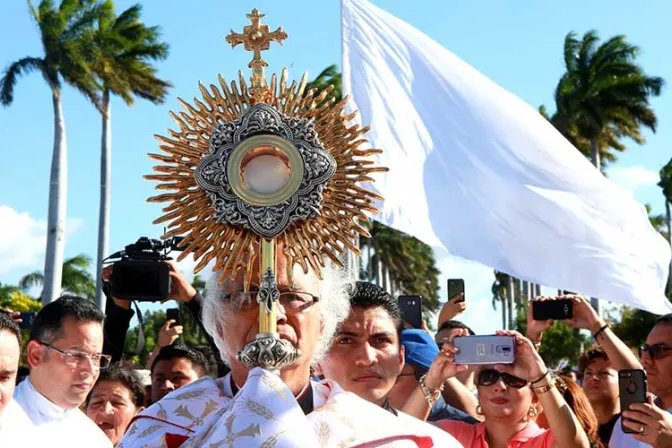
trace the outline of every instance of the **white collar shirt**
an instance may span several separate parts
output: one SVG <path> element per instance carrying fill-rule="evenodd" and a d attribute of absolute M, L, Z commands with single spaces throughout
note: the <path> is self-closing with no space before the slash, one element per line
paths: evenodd
<path fill-rule="evenodd" d="M 65 409 L 51 402 L 34 387 L 28 378 L 27 378 L 15 388 L 14 399 L 25 412 L 36 432 L 42 440 L 48 441 L 51 446 L 67 446 L 71 448 L 98 447 L 111 448 L 112 444 L 102 431 L 79 408 Z"/>

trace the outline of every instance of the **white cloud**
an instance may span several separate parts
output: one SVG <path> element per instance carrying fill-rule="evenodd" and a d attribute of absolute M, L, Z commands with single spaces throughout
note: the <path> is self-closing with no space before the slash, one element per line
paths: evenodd
<path fill-rule="evenodd" d="M 609 179 L 620 186 L 633 192 L 640 188 L 655 186 L 660 180 L 658 172 L 640 165 L 633 166 L 617 166 L 608 170 L 607 174 Z"/>
<path fill-rule="evenodd" d="M 0 205 L 0 274 L 6 274 L 16 268 L 36 267 L 45 250 L 46 238 L 46 222 L 35 219 L 27 213 L 20 213 L 7 206 Z"/>
<path fill-rule="evenodd" d="M 45 220 L 36 219 L 26 212 L 19 212 L 8 206 L 0 205 L 0 274 L 6 274 L 15 269 L 28 270 L 41 270 L 46 246 L 46 233 L 47 225 Z M 68 218 L 66 224 L 66 238 L 70 237 L 83 227 L 84 221 L 78 218 Z"/>

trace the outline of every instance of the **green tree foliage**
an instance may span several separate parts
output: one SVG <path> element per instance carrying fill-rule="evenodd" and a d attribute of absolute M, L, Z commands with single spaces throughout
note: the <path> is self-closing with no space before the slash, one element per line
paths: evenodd
<path fill-rule="evenodd" d="M 649 103 L 650 98 L 660 94 L 664 82 L 662 78 L 650 76 L 636 63 L 639 53 L 639 48 L 627 42 L 625 36 L 617 35 L 601 43 L 596 31 L 588 31 L 580 40 L 573 31 L 566 36 L 564 44 L 564 59 L 566 71 L 559 81 L 555 91 L 556 112 L 550 117 L 543 105 L 540 110 L 571 143 L 601 169 L 603 165 L 601 161 L 612 162 L 617 159 L 614 151 L 623 152 L 626 148 L 622 138 L 629 138 L 639 144 L 646 142 L 640 130 L 645 127 L 655 131 L 657 126 L 657 118 Z"/>
<path fill-rule="evenodd" d="M 157 311 L 145 311 L 143 318 L 143 326 L 145 341 L 144 346 L 139 354 L 135 353 L 139 332 L 137 326 L 129 330 L 126 337 L 124 350 L 125 358 L 134 360 L 137 366 L 145 366 L 149 355 L 156 345 L 160 328 L 166 322 L 166 313 L 162 310 Z"/>
<path fill-rule="evenodd" d="M 635 348 L 640 346 L 644 343 L 658 316 L 645 311 L 628 307 L 623 307 L 619 321 L 613 325 L 613 330 L 616 335 L 631 348 Z"/>
<path fill-rule="evenodd" d="M 62 288 L 64 292 L 86 298 L 91 299 L 95 296 L 95 281 L 89 270 L 92 262 L 90 257 L 83 254 L 65 260 L 63 265 Z M 24 290 L 36 286 L 42 286 L 44 280 L 44 276 L 42 272 L 36 271 L 21 278 L 19 282 L 19 288 Z"/>

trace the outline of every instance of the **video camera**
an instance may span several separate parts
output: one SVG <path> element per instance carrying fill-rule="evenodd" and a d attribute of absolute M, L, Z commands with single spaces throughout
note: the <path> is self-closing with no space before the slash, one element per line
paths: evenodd
<path fill-rule="evenodd" d="M 165 300 L 172 289 L 172 281 L 170 275 L 170 266 L 164 261 L 172 259 L 167 255 L 173 250 L 184 250 L 180 247 L 183 237 L 174 237 L 163 241 L 146 237 L 141 237 L 134 243 L 126 246 L 124 250 L 112 254 L 108 259 L 121 259 L 114 263 L 111 279 L 111 296 L 119 299 L 155 302 Z"/>

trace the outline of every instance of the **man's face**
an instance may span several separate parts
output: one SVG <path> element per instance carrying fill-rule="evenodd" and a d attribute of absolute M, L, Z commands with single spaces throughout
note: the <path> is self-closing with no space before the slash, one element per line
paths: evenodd
<path fill-rule="evenodd" d="M 166 395 L 173 391 L 198 380 L 200 376 L 190 359 L 180 357 L 171 359 L 162 359 L 156 362 L 153 367 L 152 376 L 151 398 L 153 403 L 157 402 Z"/>
<path fill-rule="evenodd" d="M 0 416 L 2 416 L 3 411 L 12 398 L 16 380 L 20 355 L 20 349 L 18 340 L 15 334 L 9 331 L 0 331 Z"/>
<path fill-rule="evenodd" d="M 90 359 L 81 354 L 96 355 L 101 354 L 103 345 L 103 334 L 101 322 L 77 322 L 73 317 L 66 317 L 62 323 L 62 329 L 59 335 L 51 341 L 42 341 L 48 343 L 55 348 L 50 348 L 35 341 L 30 341 L 28 345 L 28 361 L 31 367 L 30 380 L 39 392 L 55 404 L 65 409 L 76 408 L 83 403 L 99 375 L 99 367 Z M 58 350 L 69 353 L 63 355 Z"/>
<path fill-rule="evenodd" d="M 583 388 L 590 402 L 593 403 L 614 402 L 618 400 L 619 395 L 618 378 L 618 371 L 612 368 L 610 361 L 602 358 L 597 358 L 588 364 L 584 371 L 583 384 Z"/>
<path fill-rule="evenodd" d="M 322 332 L 322 322 L 318 307 L 314 305 L 297 312 L 289 312 L 278 302 L 277 323 L 277 331 L 282 339 L 289 341 L 293 346 L 301 351 L 301 355 L 294 364 L 284 369 L 282 372 L 304 370 L 307 379 L 309 374 L 311 361 Z M 259 330 L 259 308 L 254 307 L 248 311 L 242 311 L 226 300 L 221 304 L 225 309 L 220 335 L 226 347 L 227 360 L 231 367 L 235 380 L 242 383 L 247 377 L 247 367 L 238 361 L 235 356 L 248 343 L 254 340 Z M 296 266 L 293 272 L 294 285 L 290 284 L 287 274 L 287 265 L 284 256 L 280 256 L 277 263 L 277 286 L 280 292 L 296 291 L 319 295 L 319 281 L 312 273 L 306 274 Z M 226 279 L 222 291 L 225 295 L 243 290 L 243 272 L 240 270 L 233 281 Z M 255 268 L 252 275 L 252 283 L 251 290 L 257 290 L 260 280 L 259 269 Z"/>
<path fill-rule="evenodd" d="M 399 374 L 393 387 L 389 394 L 390 405 L 396 409 L 401 409 L 404 405 L 412 393 L 419 384 L 419 383 L 416 377 L 416 366 L 408 364 L 403 367 L 403 368 L 400 374 Z"/>
<path fill-rule="evenodd" d="M 122 383 L 115 381 L 102 381 L 95 386 L 92 392 L 86 411 L 87 416 L 103 431 L 115 447 L 120 442 L 131 420 L 137 413 L 143 409 L 136 407 L 133 398 L 132 392 Z"/>
<path fill-rule="evenodd" d="M 404 353 L 399 340 L 395 323 L 386 310 L 379 307 L 365 309 L 354 307 L 349 316 L 341 325 L 326 357 L 320 364 L 325 377 L 335 381 L 347 391 L 352 392 L 366 400 L 380 405 L 384 402 L 404 364 Z"/>
<path fill-rule="evenodd" d="M 642 354 L 642 364 L 647 373 L 648 384 L 651 391 L 654 395 L 663 396 L 667 397 L 671 395 L 672 387 L 672 350 L 666 350 L 653 361 L 647 352 Z M 650 346 L 659 345 L 668 348 L 672 348 L 672 323 L 657 324 L 651 331 L 647 338 L 646 344 Z"/>

